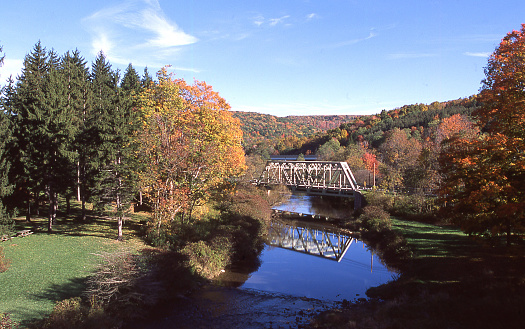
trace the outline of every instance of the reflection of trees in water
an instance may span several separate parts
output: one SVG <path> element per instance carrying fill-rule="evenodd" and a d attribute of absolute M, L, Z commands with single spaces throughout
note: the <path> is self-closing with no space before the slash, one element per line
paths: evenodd
<path fill-rule="evenodd" d="M 349 198 L 326 196 L 311 196 L 310 199 L 311 207 L 310 205 L 310 210 L 313 214 L 320 215 L 332 218 L 346 218 L 351 216 L 353 212 L 353 200 Z"/>

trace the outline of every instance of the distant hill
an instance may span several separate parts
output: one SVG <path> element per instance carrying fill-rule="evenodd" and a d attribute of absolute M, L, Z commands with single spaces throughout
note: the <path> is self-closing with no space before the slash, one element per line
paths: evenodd
<path fill-rule="evenodd" d="M 246 112 L 234 111 L 233 116 L 239 118 L 244 136 L 244 141 L 245 145 L 253 145 L 263 140 L 272 140 L 292 136 L 300 138 L 305 137 L 310 137 L 318 133 L 339 127 L 342 124 L 355 119 L 360 116 L 354 115 L 323 115 L 295 116 L 279 117 L 271 115 L 251 112 Z"/>

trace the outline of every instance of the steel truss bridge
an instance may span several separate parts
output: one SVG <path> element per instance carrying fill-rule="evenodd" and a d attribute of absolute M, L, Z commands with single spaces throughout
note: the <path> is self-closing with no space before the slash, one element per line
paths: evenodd
<path fill-rule="evenodd" d="M 309 194 L 345 196 L 352 197 L 360 189 L 347 163 L 343 162 L 313 161 L 268 161 L 264 170 L 257 184 L 270 185 L 276 185 L 283 184 L 295 190 L 300 190 L 305 191 Z"/>
<path fill-rule="evenodd" d="M 344 234 L 331 232 L 320 229 L 299 226 L 295 223 L 287 223 L 280 221 L 273 220 L 270 225 L 268 239 L 269 237 L 269 245 L 291 250 L 321 257 L 340 262 L 343 258 L 355 238 Z"/>

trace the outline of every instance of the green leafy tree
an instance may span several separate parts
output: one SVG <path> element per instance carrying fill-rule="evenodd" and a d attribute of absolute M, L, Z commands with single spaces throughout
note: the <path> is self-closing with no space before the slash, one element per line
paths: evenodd
<path fill-rule="evenodd" d="M 335 138 L 333 138 L 328 141 L 320 146 L 316 153 L 319 160 L 330 161 L 344 161 L 344 148 L 340 146 L 340 142 Z"/>
<path fill-rule="evenodd" d="M 382 159 L 382 165 L 380 168 L 382 175 L 382 184 L 385 188 L 393 190 L 396 188 L 408 187 L 404 183 L 410 179 L 410 175 L 417 167 L 418 159 L 420 155 L 422 147 L 420 143 L 415 138 L 410 138 L 406 132 L 398 129 L 393 129 L 380 148 Z"/>

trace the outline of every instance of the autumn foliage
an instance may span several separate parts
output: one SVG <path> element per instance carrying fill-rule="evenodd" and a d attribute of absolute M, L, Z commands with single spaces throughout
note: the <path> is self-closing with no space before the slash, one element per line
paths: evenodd
<path fill-rule="evenodd" d="M 456 220 L 466 232 L 474 234 L 489 234 L 493 236 L 505 232 L 507 236 L 507 243 L 510 243 L 511 234 L 525 231 L 525 94 L 524 90 L 525 80 L 525 24 L 520 31 L 513 31 L 503 38 L 499 46 L 490 57 L 485 72 L 486 76 L 481 92 L 482 107 L 473 113 L 483 134 L 478 136 L 458 135 L 448 143 L 447 152 L 443 154 L 440 160 L 446 179 L 441 191 L 444 198 L 450 205 Z"/>
<path fill-rule="evenodd" d="M 213 190 L 219 188 L 231 176 L 239 175 L 245 169 L 244 154 L 241 144 L 242 135 L 237 118 L 233 118 L 229 110 L 229 105 L 207 83 L 196 81 L 193 85 L 189 85 L 183 80 L 174 78 L 163 68 L 158 74 L 158 82 L 142 92 L 140 99 L 144 120 L 143 128 L 138 137 L 142 144 L 141 157 L 146 168 L 142 175 L 142 184 L 147 197 L 151 200 L 154 210 L 154 222 L 157 230 L 170 225 L 177 219 L 181 222 L 188 222 L 192 220 L 192 211 L 207 200 Z"/>

